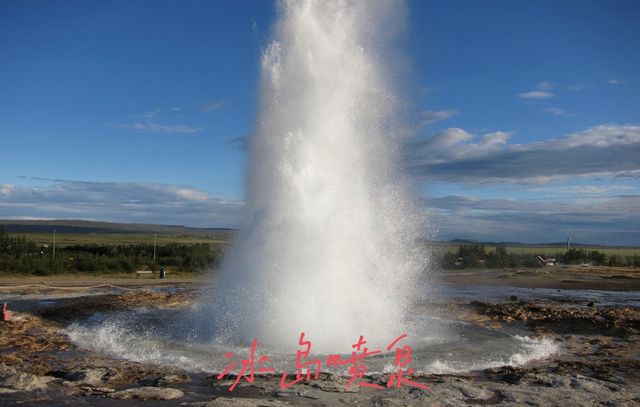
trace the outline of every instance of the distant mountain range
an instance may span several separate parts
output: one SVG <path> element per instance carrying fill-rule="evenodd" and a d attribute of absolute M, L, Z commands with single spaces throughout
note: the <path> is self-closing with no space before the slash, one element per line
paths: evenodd
<path fill-rule="evenodd" d="M 0 226 L 3 226 L 5 231 L 11 233 L 50 233 L 55 229 L 57 233 L 75 233 L 80 234 L 103 233 L 150 233 L 180 235 L 207 235 L 218 232 L 231 232 L 233 229 L 223 228 L 197 228 L 174 225 L 135 224 L 74 220 L 4 220 L 0 219 Z"/>

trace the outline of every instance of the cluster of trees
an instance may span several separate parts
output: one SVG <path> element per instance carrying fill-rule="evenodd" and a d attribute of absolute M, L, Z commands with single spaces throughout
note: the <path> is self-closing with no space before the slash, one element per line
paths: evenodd
<path fill-rule="evenodd" d="M 481 244 L 472 244 L 470 245 L 461 245 L 456 252 L 446 252 L 441 259 L 441 266 L 446 269 L 465 268 L 476 268 L 480 267 L 495 268 L 534 267 L 540 267 L 544 265 L 538 257 L 547 258 L 546 254 L 529 254 L 508 252 L 504 246 L 497 246 L 491 251 L 487 252 L 485 246 Z M 598 266 L 617 266 L 640 267 L 640 256 L 623 256 L 614 254 L 610 256 L 596 250 L 571 249 L 563 253 L 558 253 L 550 257 L 555 259 L 558 264 L 583 264 L 587 263 Z"/>
<path fill-rule="evenodd" d="M 157 246 L 155 262 L 153 256 L 153 244 L 117 245 L 87 244 L 62 247 L 58 247 L 54 258 L 51 248 L 40 247 L 34 242 L 22 236 L 8 236 L 0 226 L 0 272 L 4 272 L 43 275 L 72 272 L 133 272 L 137 270 L 157 270 L 162 267 L 167 267 L 174 271 L 183 272 L 197 272 L 216 267 L 220 264 L 224 253 L 220 246 L 207 244 L 185 244 L 173 243 Z"/>
<path fill-rule="evenodd" d="M 557 255 L 559 261 L 563 264 L 581 264 L 588 263 L 599 266 L 622 267 L 640 267 L 640 255 L 626 256 L 615 254 L 608 256 L 604 253 L 596 250 L 586 250 L 581 248 L 579 249 L 569 249 L 566 253 Z"/>
<path fill-rule="evenodd" d="M 476 268 L 480 267 L 495 268 L 518 267 L 539 267 L 543 265 L 537 260 L 537 255 L 510 253 L 502 246 L 497 246 L 494 250 L 487 253 L 484 245 L 480 244 L 475 244 L 471 245 L 461 245 L 456 252 L 448 252 L 444 254 L 441 260 L 441 266 L 446 269 L 463 268 Z"/>

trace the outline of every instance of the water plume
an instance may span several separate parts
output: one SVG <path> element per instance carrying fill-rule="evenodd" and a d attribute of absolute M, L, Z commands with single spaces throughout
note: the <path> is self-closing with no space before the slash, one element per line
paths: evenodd
<path fill-rule="evenodd" d="M 248 142 L 247 187 L 244 223 L 222 270 L 216 277 L 204 309 L 219 341 L 244 344 L 255 338 L 275 349 L 294 351 L 301 331 L 313 342 L 314 350 L 330 352 L 349 351 L 360 334 L 371 341 L 388 342 L 406 330 L 419 275 L 429 266 L 422 240 L 426 228 L 424 214 L 417 207 L 412 184 L 402 170 L 402 145 L 406 133 L 402 131 L 400 102 L 394 92 L 391 61 L 394 34 L 402 25 L 406 6 L 397 1 L 280 1 L 272 40 L 262 53 L 261 100 L 256 132 Z"/>

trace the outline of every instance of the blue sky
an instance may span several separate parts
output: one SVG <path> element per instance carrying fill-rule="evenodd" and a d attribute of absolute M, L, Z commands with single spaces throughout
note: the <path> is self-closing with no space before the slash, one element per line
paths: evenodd
<path fill-rule="evenodd" d="M 266 1 L 113 1 L 109 2 L 0 0 L 0 218 L 65 218 L 207 226 L 236 226 L 243 199 L 244 138 L 252 133 L 257 103 L 260 52 L 269 42 L 269 30 L 276 14 L 273 3 Z M 532 242 L 562 241 L 569 235 L 576 241 L 640 246 L 640 4 L 636 1 L 458 1 L 409 1 L 407 28 L 399 43 L 408 65 L 402 88 L 414 127 L 418 130 L 405 166 L 417 177 L 441 239 L 462 238 Z"/>

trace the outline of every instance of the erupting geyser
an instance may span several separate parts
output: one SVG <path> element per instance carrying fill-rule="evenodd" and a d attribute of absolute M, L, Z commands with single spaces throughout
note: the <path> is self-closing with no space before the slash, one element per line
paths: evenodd
<path fill-rule="evenodd" d="M 398 119 L 399 101 L 394 94 L 388 62 L 391 34 L 402 25 L 405 5 L 397 1 L 285 1 L 279 3 L 279 16 L 272 41 L 262 54 L 261 105 L 255 135 L 249 140 L 245 218 L 240 233 L 221 273 L 217 276 L 205 307 L 209 325 L 213 322 L 216 339 L 228 343 L 247 343 L 254 338 L 276 350 L 295 351 L 300 331 L 313 341 L 315 351 L 348 351 L 359 335 L 387 343 L 404 331 L 417 278 L 427 267 L 428 258 L 419 241 L 426 231 L 424 215 L 415 204 L 411 183 L 401 169 L 403 132 Z"/>
<path fill-rule="evenodd" d="M 351 346 L 363 334 L 370 350 L 385 349 L 399 334 L 409 334 L 404 343 L 413 346 L 412 368 L 426 373 L 456 373 L 507 365 L 520 365 L 558 350 L 552 339 L 533 339 L 427 314 L 427 301 L 429 285 L 423 283 L 430 262 L 422 241 L 428 225 L 414 195 L 412 182 L 402 170 L 402 147 L 407 133 L 398 112 L 403 111 L 393 91 L 390 42 L 403 20 L 403 4 L 396 1 L 286 0 L 279 3 L 279 16 L 272 41 L 262 55 L 262 97 L 256 132 L 248 144 L 247 201 L 244 223 L 224 266 L 194 309 L 134 310 L 103 314 L 72 324 L 65 331 L 74 343 L 89 349 L 137 361 L 171 365 L 194 371 L 221 372 L 228 367 L 228 353 L 247 358 L 253 338 L 258 342 L 258 355 L 269 355 L 269 365 L 279 372 L 292 371 L 301 331 L 312 344 L 313 354 L 351 353 Z M 393 352 L 368 358 L 366 372 L 381 374 L 394 365 Z M 347 374 L 345 367 L 323 366 L 323 370 Z"/>

